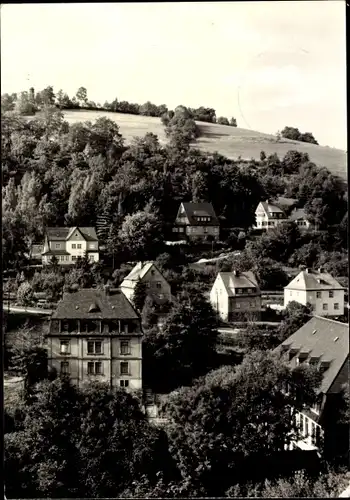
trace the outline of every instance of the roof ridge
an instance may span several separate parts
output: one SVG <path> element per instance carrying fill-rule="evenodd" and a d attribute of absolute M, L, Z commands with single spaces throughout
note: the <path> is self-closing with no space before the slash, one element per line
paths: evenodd
<path fill-rule="evenodd" d="M 327 317 L 317 315 L 313 315 L 314 318 L 315 316 L 315 318 L 324 320 L 339 324 L 347 326 L 349 326 L 349 323 L 344 323 L 340 321 L 335 320 Z"/>

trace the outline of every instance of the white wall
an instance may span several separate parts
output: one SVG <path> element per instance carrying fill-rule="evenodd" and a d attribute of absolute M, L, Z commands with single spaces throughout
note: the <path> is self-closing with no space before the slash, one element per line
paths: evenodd
<path fill-rule="evenodd" d="M 210 295 L 210 302 L 214 310 L 218 312 L 220 316 L 224 321 L 228 320 L 229 306 L 227 292 L 221 278 L 218 276 L 215 281 L 211 290 Z"/>
<path fill-rule="evenodd" d="M 289 302 L 294 301 L 298 302 L 301 304 L 306 305 L 308 302 L 313 305 L 313 313 L 320 316 L 339 316 L 344 314 L 344 290 L 325 290 L 299 291 L 284 289 L 284 306 L 286 307 Z M 333 297 L 329 297 L 329 291 L 333 292 Z M 339 304 L 339 308 L 335 309 L 334 304 Z M 317 292 L 321 292 L 321 297 L 317 297 Z M 328 305 L 326 309 L 322 308 L 324 304 Z"/>

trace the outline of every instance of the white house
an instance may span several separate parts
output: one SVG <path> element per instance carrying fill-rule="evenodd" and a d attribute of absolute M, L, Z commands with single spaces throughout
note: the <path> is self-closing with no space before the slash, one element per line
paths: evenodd
<path fill-rule="evenodd" d="M 319 316 L 340 316 L 344 314 L 344 293 L 345 289 L 329 273 L 325 272 L 321 269 L 317 270 L 305 269 L 300 272 L 284 289 L 284 306 L 286 307 L 289 302 L 295 301 L 305 305 L 309 303 L 312 305 L 314 313 Z"/>
<path fill-rule="evenodd" d="M 171 299 L 171 288 L 169 284 L 153 261 L 148 261 L 146 262 L 138 262 L 129 274 L 124 279 L 120 286 L 120 289 L 129 300 L 132 301 L 136 284 L 139 280 L 147 285 L 147 294 L 153 297 L 158 302 L 166 301 Z"/>
<path fill-rule="evenodd" d="M 59 227 L 46 228 L 42 255 L 42 264 L 48 264 L 54 255 L 56 257 L 61 265 L 65 265 L 74 263 L 78 257 L 83 257 L 86 251 L 89 256 L 89 261 L 94 262 L 99 261 L 99 252 L 98 239 L 96 235 L 95 228 L 91 227 L 73 227 L 69 228 Z"/>
<path fill-rule="evenodd" d="M 256 222 L 255 229 L 263 229 L 267 230 L 271 228 L 275 227 L 282 223 L 287 221 L 288 219 L 282 209 L 266 200 L 259 203 L 256 209 L 255 214 L 256 218 Z"/>
<path fill-rule="evenodd" d="M 250 271 L 239 273 L 237 270 L 232 272 L 219 272 L 216 278 L 210 293 L 210 301 L 214 309 L 219 315 L 222 320 L 226 321 L 230 321 L 242 319 L 248 314 L 252 318 L 259 319 L 261 311 L 261 292 L 254 274 Z"/>

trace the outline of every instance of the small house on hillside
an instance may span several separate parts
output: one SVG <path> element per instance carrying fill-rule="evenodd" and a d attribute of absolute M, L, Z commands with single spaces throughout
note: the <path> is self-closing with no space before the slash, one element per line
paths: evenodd
<path fill-rule="evenodd" d="M 270 203 L 268 199 L 259 203 L 255 211 L 256 221 L 255 229 L 262 229 L 267 230 L 277 226 L 282 223 L 286 222 L 288 219 L 284 211 L 275 204 Z"/>
<path fill-rule="evenodd" d="M 49 369 L 54 370 L 61 375 L 68 376 L 74 384 L 79 385 L 86 382 L 95 380 L 108 383 L 112 387 L 122 387 L 132 389 L 142 389 L 142 336 L 141 321 L 136 311 L 121 291 L 106 287 L 105 290 L 89 289 L 81 289 L 65 294 L 52 315 L 50 323 L 50 329 L 47 337 Z"/>
<path fill-rule="evenodd" d="M 156 302 L 160 303 L 171 300 L 171 287 L 163 275 L 154 262 L 149 261 L 147 262 L 138 262 L 129 274 L 124 279 L 120 286 L 120 289 L 129 300 L 132 301 L 134 294 L 135 287 L 139 280 L 147 286 L 147 295 L 151 296 Z"/>
<path fill-rule="evenodd" d="M 327 457 L 342 456 L 348 463 L 349 443 L 349 427 L 346 423 L 340 424 L 341 409 L 344 404 L 342 393 L 349 385 L 349 325 L 326 318 L 315 316 L 275 349 L 292 368 L 302 364 L 311 365 L 318 369 L 322 374 L 321 384 L 317 391 L 317 399 L 312 407 L 296 413 L 296 423 L 299 427 L 301 436 L 299 440 L 292 447 L 306 450 L 318 450 L 324 453 Z"/>
<path fill-rule="evenodd" d="M 314 313 L 319 316 L 342 316 L 344 313 L 344 295 L 345 289 L 339 282 L 328 273 L 321 269 L 315 270 L 306 268 L 299 273 L 284 289 L 284 306 L 286 307 L 289 302 L 295 301 L 305 305 L 308 303 L 312 305 Z"/>
<path fill-rule="evenodd" d="M 178 235 L 179 239 L 184 239 L 184 236 L 191 240 L 200 240 L 204 241 L 209 240 L 218 240 L 220 228 L 218 219 L 211 203 L 203 202 L 196 203 L 192 202 L 181 202 L 172 231 Z"/>
<path fill-rule="evenodd" d="M 210 301 L 214 309 L 219 315 L 222 320 L 226 321 L 245 320 L 249 315 L 249 319 L 260 319 L 261 313 L 261 292 L 256 278 L 251 271 L 243 272 L 234 271 L 232 272 L 219 272 L 216 278 L 210 293 Z"/>
<path fill-rule="evenodd" d="M 46 228 L 42 253 L 42 264 L 48 264 L 54 255 L 58 260 L 59 264 L 65 265 L 74 263 L 78 257 L 83 257 L 86 251 L 91 262 L 95 262 L 99 261 L 99 252 L 98 239 L 94 227 L 51 227 Z"/>
<path fill-rule="evenodd" d="M 294 221 L 300 230 L 305 230 L 312 229 L 312 225 L 309 219 L 306 214 L 305 210 L 300 208 L 300 209 L 295 208 L 292 212 L 289 217 L 289 220 Z"/>

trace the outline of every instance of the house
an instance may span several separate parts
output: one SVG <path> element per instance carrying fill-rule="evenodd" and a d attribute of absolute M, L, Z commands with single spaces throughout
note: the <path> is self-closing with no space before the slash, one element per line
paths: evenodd
<path fill-rule="evenodd" d="M 342 394 L 349 382 L 349 325 L 323 317 L 314 316 L 298 330 L 275 349 L 292 368 L 302 364 L 312 365 L 322 372 L 322 381 L 317 393 L 317 399 L 312 408 L 306 408 L 301 412 L 297 412 L 296 420 L 301 432 L 301 439 L 295 443 L 293 447 L 309 450 L 317 449 L 328 456 L 345 455 L 347 460 L 349 448 L 349 425 L 339 423 L 340 411 L 344 402 Z"/>
<path fill-rule="evenodd" d="M 48 264 L 55 255 L 61 265 L 73 264 L 79 256 L 83 257 L 86 251 L 88 254 L 91 262 L 95 262 L 99 261 L 99 251 L 98 240 L 94 227 L 73 227 L 69 228 L 59 227 L 56 228 L 52 227 L 46 229 L 42 255 L 42 264 Z"/>
<path fill-rule="evenodd" d="M 142 389 L 142 352 L 141 341 L 142 337 L 141 320 L 131 304 L 120 290 L 112 290 L 105 286 L 105 290 L 89 289 L 81 289 L 73 292 L 65 293 L 51 317 L 49 332 L 47 336 L 49 370 L 62 375 L 68 375 L 74 384 L 80 385 L 85 382 L 95 380 L 107 382 L 111 387 L 123 387 L 131 389 Z"/>
<path fill-rule="evenodd" d="M 287 306 L 289 302 L 294 301 L 304 305 L 308 303 L 312 305 L 314 314 L 321 316 L 342 316 L 344 313 L 344 294 L 345 290 L 342 285 L 328 273 L 323 271 L 321 268 L 317 270 L 312 270 L 307 268 L 299 273 L 284 289 L 284 306 Z"/>
<path fill-rule="evenodd" d="M 292 212 L 289 217 L 289 220 L 294 221 L 300 230 L 305 230 L 312 229 L 313 227 L 311 223 L 306 214 L 304 209 L 301 209 L 295 208 Z"/>
<path fill-rule="evenodd" d="M 288 219 L 284 211 L 279 207 L 275 204 L 270 203 L 268 199 L 259 203 L 255 211 L 256 221 L 255 229 L 263 229 L 267 230 L 287 221 Z"/>
<path fill-rule="evenodd" d="M 213 307 L 217 312 L 222 320 L 227 321 L 246 319 L 247 315 L 252 319 L 259 319 L 261 312 L 261 292 L 255 276 L 251 271 L 243 272 L 234 271 L 232 272 L 219 272 L 216 278 L 210 293 L 210 301 Z"/>
<path fill-rule="evenodd" d="M 156 302 L 160 303 L 171 300 L 171 287 L 163 275 L 154 262 L 150 261 L 145 262 L 138 262 L 129 274 L 124 279 L 120 286 L 120 289 L 129 300 L 132 301 L 136 285 L 139 280 L 147 286 L 147 295 L 151 296 Z"/>
<path fill-rule="evenodd" d="M 217 240 L 219 237 L 219 221 L 211 203 L 203 202 L 198 203 L 190 202 L 181 202 L 172 231 L 176 234 L 178 234 L 179 239 L 184 239 L 184 236 L 191 240 Z"/>

